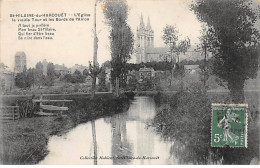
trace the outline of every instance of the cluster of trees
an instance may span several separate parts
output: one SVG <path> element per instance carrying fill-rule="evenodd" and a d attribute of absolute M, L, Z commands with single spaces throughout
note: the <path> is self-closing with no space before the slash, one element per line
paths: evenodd
<path fill-rule="evenodd" d="M 89 75 L 89 72 L 86 68 L 83 72 L 82 74 L 79 70 L 77 70 L 72 74 L 66 74 L 60 79 L 63 81 L 73 83 L 81 83 L 85 82 L 86 77 Z"/>
<path fill-rule="evenodd" d="M 77 70 L 72 74 L 66 74 L 62 77 L 61 74 L 57 72 L 55 72 L 55 67 L 53 63 L 48 63 L 47 66 L 47 72 L 45 76 L 44 73 L 44 68 L 42 63 L 38 62 L 35 67 L 36 68 L 30 68 L 28 70 L 25 66 L 23 72 L 19 73 L 15 76 L 15 85 L 20 88 L 27 89 L 34 87 L 40 88 L 42 86 L 51 86 L 54 84 L 54 80 L 60 78 L 61 81 L 72 83 L 81 83 L 85 82 L 86 77 L 90 75 L 89 70 L 85 69 L 82 74 L 79 70 Z"/>
<path fill-rule="evenodd" d="M 44 75 L 43 70 L 43 64 L 40 62 L 38 62 L 35 67 L 36 68 L 31 68 L 27 69 L 25 66 L 23 72 L 17 74 L 15 78 L 15 82 L 16 86 L 20 88 L 27 89 L 33 87 L 37 87 L 39 88 L 44 85 L 50 86 L 53 85 L 54 81 L 57 77 L 57 75 L 54 70 L 55 68 L 53 63 L 49 63 L 47 66 L 47 75 Z"/>
<path fill-rule="evenodd" d="M 154 62 L 140 63 L 141 64 L 127 63 L 126 66 L 127 70 L 133 71 L 132 70 L 138 71 L 141 68 L 146 67 L 153 68 L 155 70 L 159 70 L 163 71 L 170 70 L 171 66 L 171 63 L 169 62 L 158 62 L 152 61 Z"/>
<path fill-rule="evenodd" d="M 171 70 L 172 68 L 172 63 L 170 62 L 165 62 L 163 61 L 159 62 L 154 61 L 150 62 L 144 63 L 143 62 L 139 64 L 129 63 L 126 64 L 126 66 L 127 70 L 131 70 L 130 71 L 134 70 L 138 71 L 140 68 L 147 67 L 152 68 L 156 71 L 164 71 Z M 181 61 L 180 60 L 179 65 L 183 66 L 184 65 L 201 65 L 203 62 L 203 60 L 197 60 L 195 61 L 191 60 L 187 60 L 185 59 Z"/>
<path fill-rule="evenodd" d="M 146 78 L 141 82 L 137 82 L 139 81 L 135 78 L 131 78 L 131 80 L 130 78 L 127 84 L 126 89 L 126 90 L 131 91 L 151 91 L 156 89 L 155 86 L 156 86 L 154 80 L 155 79 L 150 79 Z"/>

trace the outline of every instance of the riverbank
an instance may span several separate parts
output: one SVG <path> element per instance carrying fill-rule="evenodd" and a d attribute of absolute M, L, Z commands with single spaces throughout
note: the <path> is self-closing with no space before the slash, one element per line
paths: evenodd
<path fill-rule="evenodd" d="M 17 164 L 21 165 L 26 164 L 37 164 L 41 160 L 48 154 L 47 145 L 49 137 L 53 135 L 60 135 L 64 134 L 74 127 L 73 122 L 67 117 L 61 119 L 57 117 L 35 117 L 31 118 L 26 118 L 16 121 L 2 121 L 2 132 L 0 136 L 2 149 L 0 154 L 1 158 L 1 164 Z"/>
<path fill-rule="evenodd" d="M 0 164 L 17 164 L 21 165 L 26 164 L 36 164 L 44 158 L 48 153 L 47 144 L 49 138 L 53 135 L 58 135 L 58 136 L 66 134 L 70 130 L 75 127 L 79 124 L 83 123 L 99 118 L 112 115 L 126 111 L 129 107 L 130 102 L 127 97 L 115 98 L 110 95 L 102 96 L 98 96 L 92 101 L 89 96 L 80 96 L 78 95 L 72 96 L 67 97 L 68 98 L 73 100 L 73 103 L 68 104 L 69 110 L 66 114 L 61 117 L 59 116 L 44 116 L 38 117 L 34 115 L 29 118 L 22 118 L 19 120 L 11 121 L 5 120 L 1 122 L 0 145 L 1 148 L 0 153 Z M 61 99 L 65 98 L 57 95 L 52 97 L 53 99 L 57 98 Z M 11 100 L 6 102 L 11 103 Z"/>

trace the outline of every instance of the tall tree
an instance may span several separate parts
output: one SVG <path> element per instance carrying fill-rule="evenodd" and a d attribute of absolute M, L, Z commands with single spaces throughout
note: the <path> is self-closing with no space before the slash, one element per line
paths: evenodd
<path fill-rule="evenodd" d="M 256 77 L 258 68 L 258 59 L 257 46 L 259 46 L 260 34 L 254 26 L 257 18 L 256 12 L 250 7 L 252 0 L 197 0 L 191 7 L 197 16 L 199 20 L 207 24 L 209 33 L 208 36 L 210 42 L 211 50 L 214 58 L 213 69 L 213 73 L 215 74 L 227 82 L 231 97 L 234 103 L 239 103 L 244 102 L 244 94 L 243 89 L 245 80 Z"/>
<path fill-rule="evenodd" d="M 98 84 L 99 88 L 98 91 L 104 91 L 102 92 L 107 91 L 108 91 L 107 87 L 106 86 L 106 74 L 105 69 L 107 68 L 102 67 L 102 71 L 99 73 L 98 77 L 99 81 L 98 79 Z"/>
<path fill-rule="evenodd" d="M 115 88 L 117 82 L 115 81 L 119 80 L 119 84 L 121 88 L 122 87 L 125 86 L 126 82 L 126 75 L 127 71 L 126 66 L 127 61 L 131 58 L 130 56 L 133 50 L 133 45 L 134 41 L 133 34 L 128 24 L 127 25 L 128 11 L 128 6 L 126 2 L 126 0 L 106 0 L 104 6 L 104 12 L 107 23 L 110 27 L 110 37 L 109 35 L 110 40 L 111 56 L 112 56 L 111 65 L 112 69 L 111 74 L 112 86 Z"/>
<path fill-rule="evenodd" d="M 43 64 L 40 62 L 38 62 L 35 67 L 34 80 L 35 84 L 39 87 L 43 85 L 44 80 L 43 69 Z"/>
<path fill-rule="evenodd" d="M 171 61 L 173 61 L 173 54 L 175 54 L 177 58 L 179 64 L 180 61 L 178 56 L 182 53 L 188 52 L 187 51 L 190 47 L 190 41 L 189 37 L 187 37 L 184 39 L 179 41 L 179 32 L 175 26 L 170 25 L 166 25 L 166 26 L 163 30 L 163 37 L 164 43 L 169 46 L 171 55 Z"/>
<path fill-rule="evenodd" d="M 29 86 L 29 88 L 35 84 L 35 77 L 34 79 L 35 75 L 35 69 L 33 68 L 29 68 L 27 72 L 26 73 L 26 83 L 28 88 Z"/>
<path fill-rule="evenodd" d="M 47 81 L 46 82 L 48 83 L 46 83 L 48 86 L 52 86 L 54 82 L 55 76 L 55 67 L 53 63 L 48 63 L 47 68 L 47 75 L 46 79 Z"/>
<path fill-rule="evenodd" d="M 207 61 L 208 53 L 210 52 L 208 52 L 210 45 L 209 32 L 206 25 L 203 25 L 202 28 L 201 32 L 200 30 L 201 35 L 199 39 L 200 39 L 200 45 L 199 43 L 196 50 L 201 52 L 204 56 L 204 61 L 200 64 L 201 74 L 203 77 L 202 81 L 203 81 L 204 88 L 206 88 L 206 82 L 209 78 L 209 68 L 208 59 Z"/>
<path fill-rule="evenodd" d="M 20 88 L 25 89 L 27 88 L 26 73 L 26 71 L 22 71 L 24 72 L 18 73 L 15 77 L 15 85 Z"/>

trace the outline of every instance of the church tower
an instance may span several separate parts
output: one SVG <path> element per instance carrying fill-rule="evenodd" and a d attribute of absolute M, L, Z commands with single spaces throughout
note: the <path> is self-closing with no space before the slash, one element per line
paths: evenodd
<path fill-rule="evenodd" d="M 149 49 L 154 47 L 154 31 L 153 31 L 151 26 L 149 17 L 148 16 L 147 26 L 145 26 L 143 19 L 142 13 L 141 15 L 139 27 L 137 27 L 137 37 L 136 42 L 137 40 L 137 47 L 136 45 L 137 51 L 137 58 L 136 62 L 138 63 L 145 62 L 143 63 L 147 62 L 147 56 L 146 51 Z"/>
<path fill-rule="evenodd" d="M 152 48 L 154 47 L 154 31 L 152 29 L 150 23 L 150 19 L 148 15 L 147 28 L 146 27 L 147 35 L 147 47 Z"/>

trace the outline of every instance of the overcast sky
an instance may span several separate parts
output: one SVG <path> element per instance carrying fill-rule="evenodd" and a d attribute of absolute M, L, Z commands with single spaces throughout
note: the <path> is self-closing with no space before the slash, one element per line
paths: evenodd
<path fill-rule="evenodd" d="M 1 62 L 3 62 L 11 68 L 14 66 L 14 56 L 17 51 L 24 51 L 27 56 L 27 67 L 34 67 L 37 62 L 45 59 L 56 64 L 64 64 L 69 67 L 78 64 L 88 65 L 88 62 L 92 60 L 93 54 L 93 26 L 94 0 L 1 0 L 1 13 L 2 17 L 1 32 Z M 201 24 L 197 20 L 195 15 L 189 9 L 189 5 L 191 4 L 191 0 L 128 0 L 129 12 L 128 22 L 135 36 L 136 34 L 136 29 L 140 22 L 141 12 L 143 16 L 145 24 L 147 24 L 147 18 L 149 15 L 152 28 L 154 29 L 155 39 L 155 46 L 160 47 L 164 46 L 162 39 L 162 31 L 166 24 L 176 25 L 183 37 L 188 35 L 191 40 L 192 45 L 198 43 L 199 32 L 201 28 Z M 54 22 L 50 23 L 50 26 L 56 29 L 54 40 L 18 40 L 17 35 L 17 23 L 12 22 L 9 16 L 10 14 L 23 13 L 55 13 L 63 12 L 70 13 L 87 13 L 91 14 L 90 20 L 87 22 Z M 107 60 L 111 60 L 109 44 L 109 34 L 107 25 L 104 22 L 104 16 L 102 12 L 102 3 L 99 3 L 97 7 L 97 28 L 99 41 L 98 56 L 98 60 L 100 64 Z M 135 56 L 130 62 L 135 62 Z"/>

